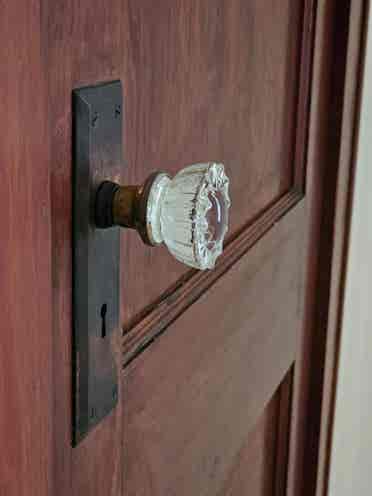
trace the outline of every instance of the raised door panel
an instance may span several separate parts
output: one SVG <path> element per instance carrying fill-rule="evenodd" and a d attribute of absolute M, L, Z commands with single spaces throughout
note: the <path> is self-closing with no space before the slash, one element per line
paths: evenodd
<path fill-rule="evenodd" d="M 124 438 L 123 468 L 125 487 L 128 494 L 147 494 L 152 496 L 197 494 L 201 496 L 211 496 L 219 493 L 252 429 L 294 362 L 301 319 L 302 278 L 301 274 L 304 204 L 300 204 L 289 213 L 226 274 L 180 317 L 144 352 L 129 365 L 124 372 L 123 388 Z"/>
<path fill-rule="evenodd" d="M 287 381 L 284 381 L 264 410 L 262 414 L 250 431 L 245 441 L 231 462 L 220 488 L 217 492 L 211 493 L 217 496 L 240 496 L 244 495 L 259 496 L 271 496 L 284 479 L 278 469 L 277 458 L 279 454 L 278 445 L 282 433 L 287 428 L 278 424 L 278 417 L 283 406 L 283 401 L 287 400 Z M 164 489 L 167 483 L 165 478 L 156 473 L 152 472 L 149 457 L 143 460 L 142 440 L 137 438 L 137 444 L 131 436 L 132 447 L 125 472 L 126 480 L 124 493 L 128 496 L 146 496 L 160 494 L 168 495 L 177 494 L 190 494 L 191 481 L 186 481 L 186 487 L 181 483 L 174 489 Z M 204 473 L 204 487 L 198 495 L 208 494 L 208 474 Z M 217 465 L 222 454 L 216 454 L 213 459 Z M 176 459 L 168 467 L 168 473 L 172 471 Z M 200 467 L 198 471 L 203 472 L 204 467 Z"/>
<path fill-rule="evenodd" d="M 233 459 L 293 362 L 299 315 L 302 228 L 306 218 L 302 206 L 304 157 L 306 139 L 313 0 L 228 1 L 172 0 L 51 1 L 43 0 L 41 12 L 42 53 L 47 81 L 47 119 L 50 129 L 52 232 L 53 335 L 55 446 L 53 469 L 57 494 L 125 494 L 129 447 L 126 428 L 132 423 L 137 401 L 146 401 L 146 416 L 160 414 L 162 400 L 171 401 L 167 389 L 158 391 L 157 405 L 143 396 L 145 386 L 151 394 L 152 373 L 176 375 L 172 368 L 191 362 L 201 353 L 200 369 L 185 369 L 197 386 L 199 374 L 207 374 L 210 399 L 226 384 L 229 388 L 220 397 L 222 408 L 219 422 L 232 424 L 232 442 L 217 479 L 219 491 Z M 133 183 L 141 181 L 155 169 L 166 169 L 173 173 L 189 163 L 213 159 L 225 162 L 231 181 L 231 227 L 225 253 L 214 272 L 194 273 L 172 259 L 164 249 L 144 248 L 135 232 L 123 232 L 121 265 L 122 331 L 114 345 L 120 374 L 120 401 L 117 409 L 96 428 L 79 447 L 71 450 L 71 92 L 73 88 L 120 78 L 124 89 L 124 154 L 120 180 Z M 247 400 L 244 380 L 247 364 L 255 370 L 257 390 L 254 403 Z M 230 405 L 237 391 L 248 419 L 245 424 Z M 188 406 L 197 390 L 185 384 L 179 400 Z M 200 441 L 207 457 L 209 436 L 218 436 L 215 423 Z M 204 338 L 200 351 L 191 347 L 190 329 L 197 341 Z M 198 414 L 205 417 L 213 408 L 201 401 Z M 224 300 L 229 301 L 228 312 L 221 314 Z M 168 454 L 179 449 L 169 441 Z M 252 354 L 253 344 L 262 355 Z M 157 388 L 169 384 L 158 380 Z M 170 343 L 166 357 L 164 343 Z M 242 359 L 245 352 L 253 361 Z M 225 375 L 219 376 L 218 371 L 225 368 Z M 167 360 L 169 368 L 160 370 Z"/>
<path fill-rule="evenodd" d="M 231 212 L 229 239 L 233 239 L 246 225 L 293 187 L 295 174 L 296 130 L 301 77 L 300 62 L 305 11 L 303 2 L 298 0 L 244 0 L 232 1 L 169 0 L 157 2 L 142 0 L 127 3 L 124 18 L 125 44 L 123 81 L 126 101 L 125 122 L 126 162 L 128 166 L 124 173 L 125 181 L 140 182 L 155 169 L 164 169 L 174 173 L 184 166 L 196 162 L 215 160 L 225 163 L 231 182 L 232 207 Z M 144 247 L 138 237 L 126 233 L 123 237 L 122 291 L 123 325 L 127 331 L 142 317 L 148 306 L 156 304 L 167 290 L 171 290 L 189 271 L 162 250 L 152 250 Z"/>

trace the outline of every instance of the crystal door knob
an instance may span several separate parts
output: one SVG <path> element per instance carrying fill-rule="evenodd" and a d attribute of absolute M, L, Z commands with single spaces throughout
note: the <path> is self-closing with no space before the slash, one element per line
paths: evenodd
<path fill-rule="evenodd" d="M 154 246 L 164 243 L 175 258 L 189 266 L 202 270 L 214 268 L 217 257 L 222 253 L 224 240 L 228 227 L 228 216 L 230 204 L 229 191 L 229 180 L 222 164 L 210 162 L 192 165 L 183 169 L 172 178 L 167 173 L 157 172 L 148 177 L 142 186 L 121 186 L 115 183 L 106 181 L 101 184 L 97 192 L 95 209 L 96 223 L 98 227 L 105 228 L 117 225 L 136 229 L 145 243 Z"/>

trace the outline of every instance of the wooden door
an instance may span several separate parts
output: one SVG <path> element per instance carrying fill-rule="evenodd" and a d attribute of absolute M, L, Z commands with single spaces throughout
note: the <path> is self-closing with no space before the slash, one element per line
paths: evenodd
<path fill-rule="evenodd" d="M 308 395 L 306 377 L 313 355 L 302 345 L 310 333 L 322 196 L 321 149 L 318 137 L 308 140 L 310 119 L 315 127 L 322 107 L 311 99 L 311 84 L 331 88 L 328 72 L 320 82 L 320 48 L 329 56 L 326 23 L 332 28 L 333 1 L 297 0 L 18 0 L 1 5 L 0 34 L 7 67 L 1 82 L 3 112 L 1 158 L 9 167 L 2 170 L 1 199 L 6 225 L 0 256 L 4 323 L 7 328 L 1 353 L 2 393 L 7 400 L 0 422 L 1 435 L 10 447 L 1 466 L 0 494 L 8 495 L 220 496 L 305 494 L 298 482 L 304 458 Z M 125 101 L 122 182 L 139 183 L 156 168 L 176 172 L 185 165 L 214 159 L 224 163 L 231 180 L 231 221 L 225 250 L 214 271 L 194 272 L 172 259 L 165 249 L 146 248 L 134 232 L 122 233 L 121 280 L 121 326 L 114 341 L 120 382 L 120 405 L 77 448 L 71 448 L 71 93 L 73 88 L 116 79 L 122 80 Z M 322 110 L 328 108 L 329 93 L 325 94 Z M 312 485 L 316 465 L 308 476 Z"/>

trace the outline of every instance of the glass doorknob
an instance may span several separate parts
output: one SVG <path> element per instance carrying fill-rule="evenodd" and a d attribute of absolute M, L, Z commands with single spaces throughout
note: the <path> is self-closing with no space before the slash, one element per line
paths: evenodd
<path fill-rule="evenodd" d="M 96 191 L 95 214 L 96 225 L 101 228 L 107 228 L 115 225 L 136 229 L 145 243 L 154 246 L 164 243 L 172 255 L 178 260 L 189 266 L 202 270 L 213 268 L 218 257 L 222 252 L 224 239 L 228 228 L 228 215 L 230 206 L 229 189 L 229 180 L 222 164 L 210 162 L 188 166 L 180 171 L 172 178 L 166 172 L 156 172 L 150 175 L 141 186 L 122 186 L 110 181 L 103 182 Z"/>

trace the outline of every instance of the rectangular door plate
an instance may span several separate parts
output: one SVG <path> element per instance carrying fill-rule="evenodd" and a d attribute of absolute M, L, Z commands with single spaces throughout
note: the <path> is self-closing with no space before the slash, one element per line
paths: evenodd
<path fill-rule="evenodd" d="M 119 231 L 116 227 L 103 230 L 95 227 L 94 218 L 94 201 L 97 188 L 104 179 L 119 180 L 122 163 L 122 93 L 120 80 L 108 83 L 77 89 L 73 91 L 73 247 L 73 445 L 78 444 L 87 434 L 94 427 L 113 410 L 118 400 L 118 382 L 115 361 L 119 328 L 119 266 L 120 248 Z"/>

